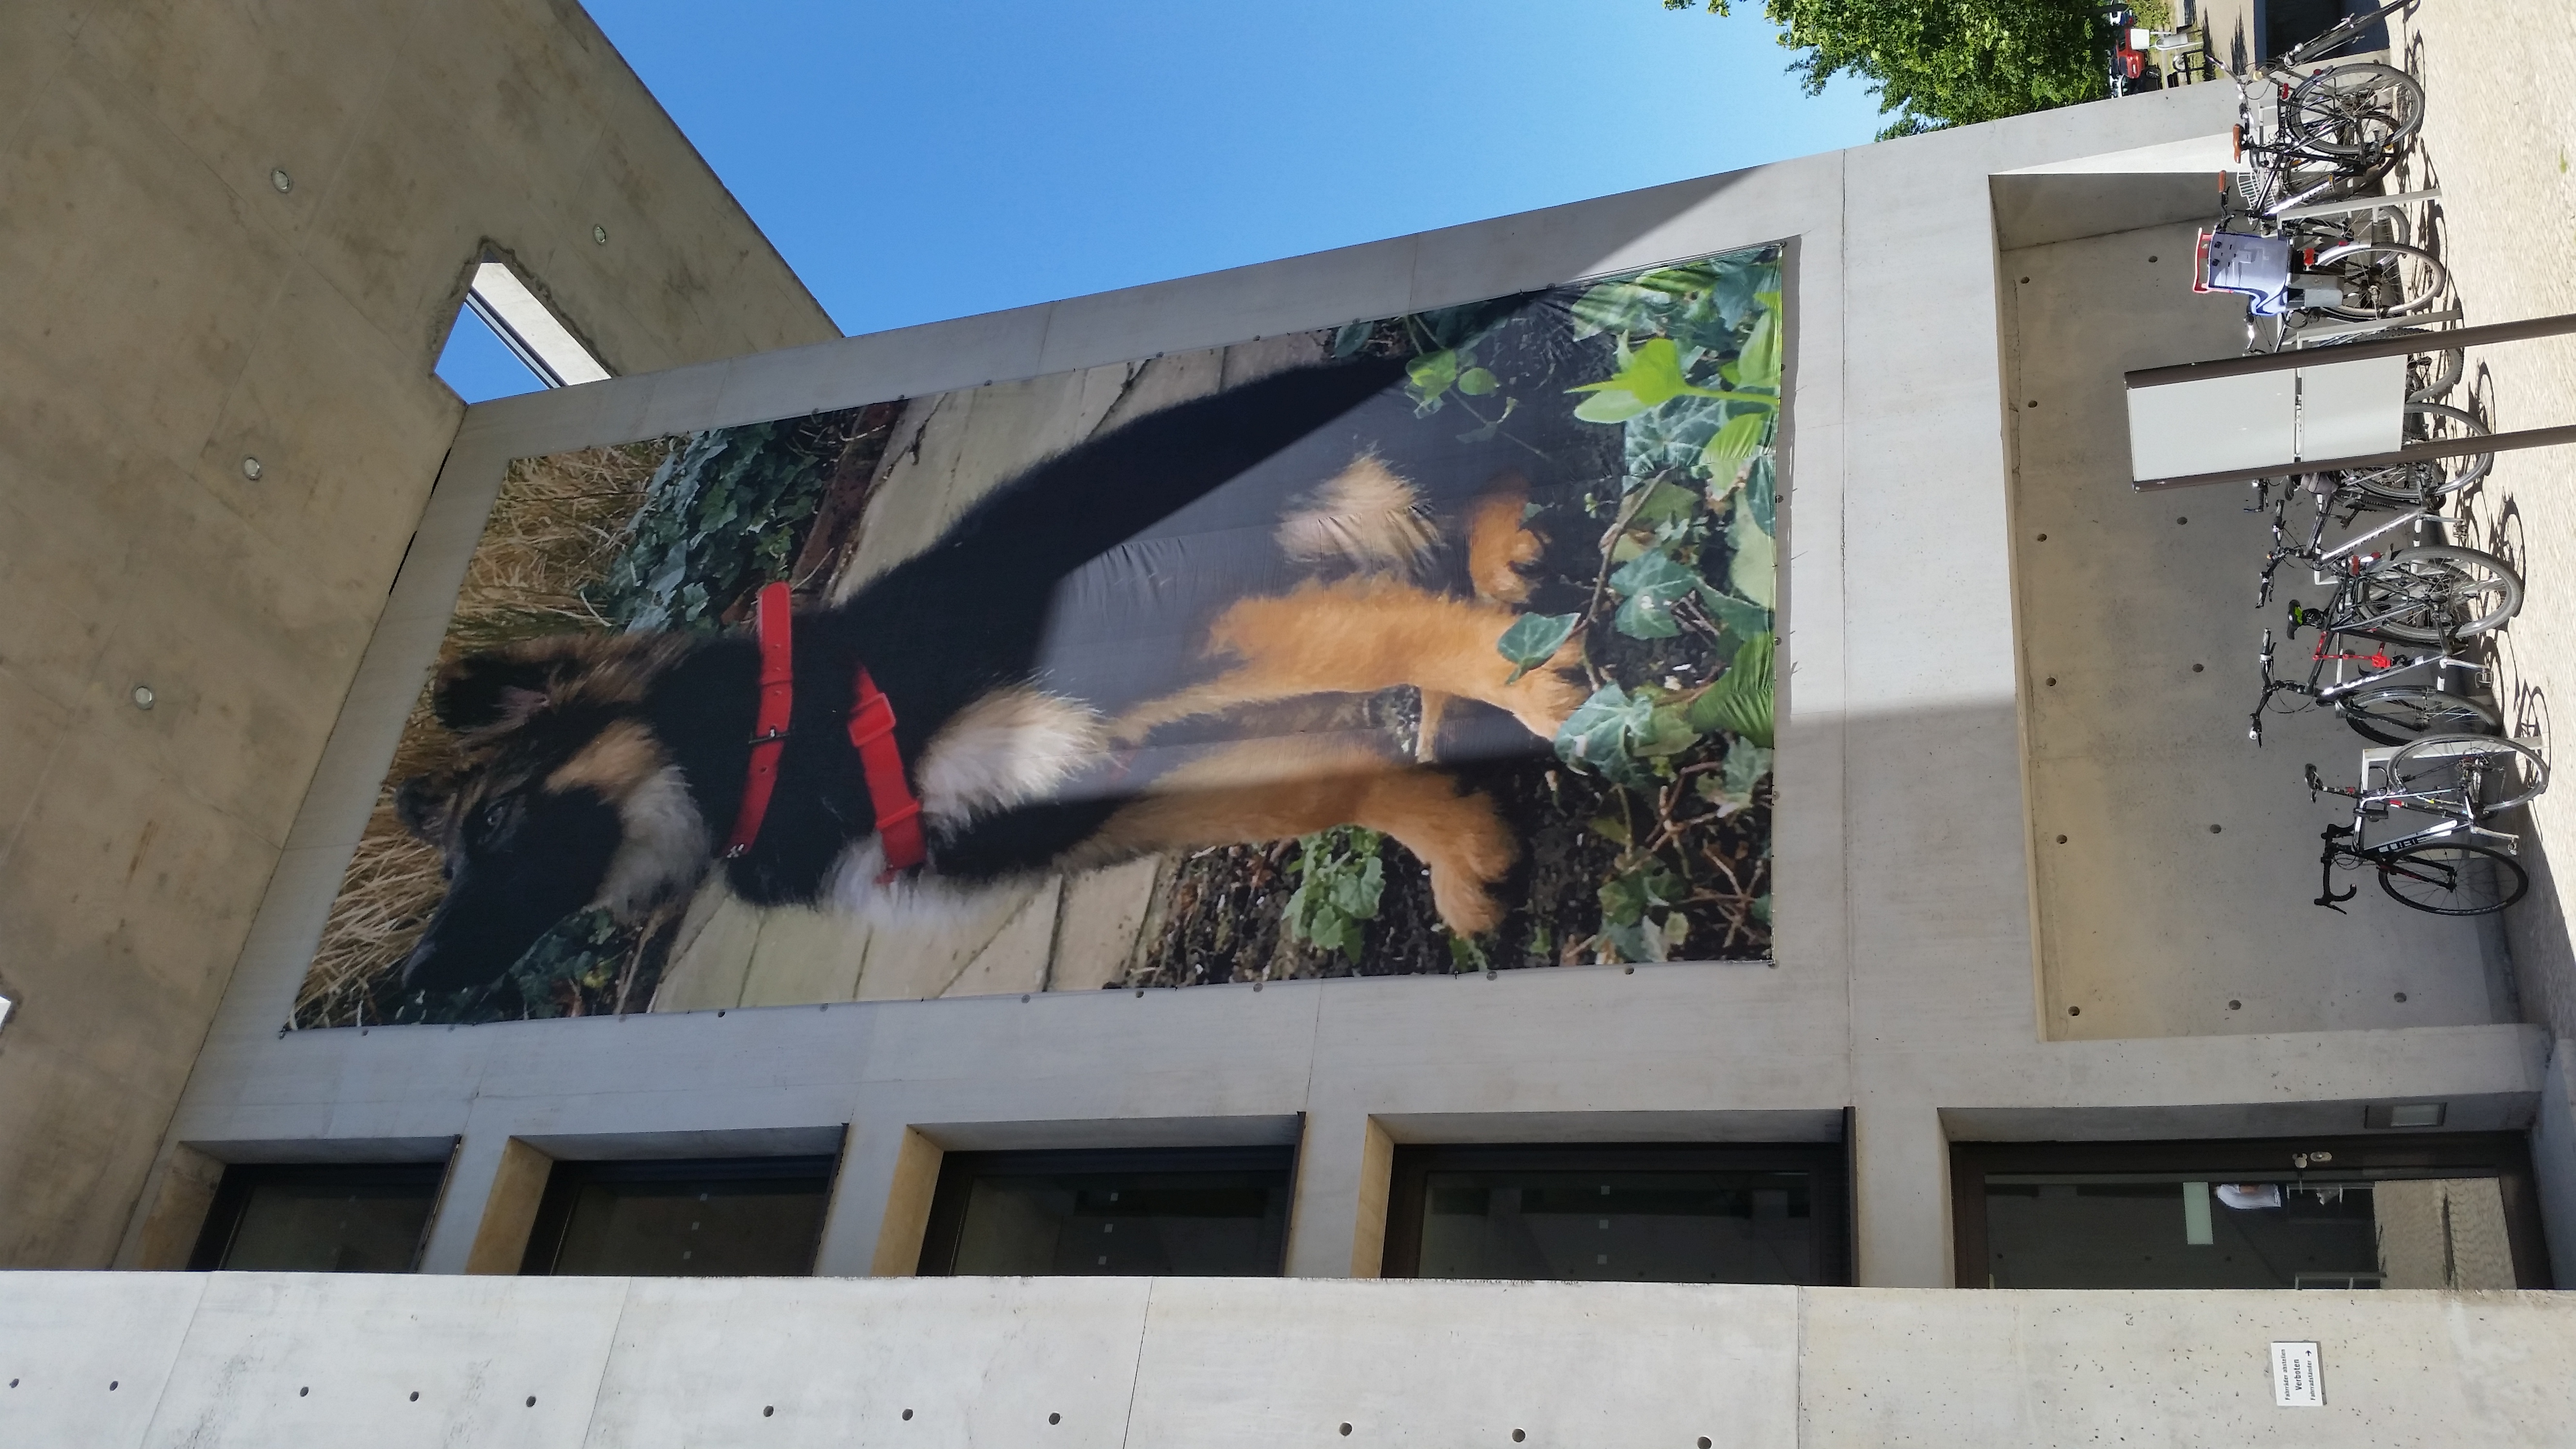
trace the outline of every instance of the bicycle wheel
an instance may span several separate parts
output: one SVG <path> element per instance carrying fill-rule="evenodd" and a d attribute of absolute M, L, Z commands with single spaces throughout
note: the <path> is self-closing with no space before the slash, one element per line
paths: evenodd
<path fill-rule="evenodd" d="M 2431 735 L 2402 747 L 2384 766 L 2387 788 L 2411 794 L 2454 792 L 2470 818 L 2482 818 L 2522 804 L 2545 790 L 2549 774 L 2546 762 L 2536 749 L 2512 738 L 2466 734 Z"/>
<path fill-rule="evenodd" d="M 2381 156 L 2420 130 L 2426 109 L 2422 86 L 2402 69 L 2379 62 L 2353 62 L 2328 68 L 2304 81 L 2281 106 L 2284 134 L 2302 149 L 2337 159 Z"/>
<path fill-rule="evenodd" d="M 2522 899 L 2528 888 L 2528 875 L 2511 856 L 2491 847 L 2470 843 L 2426 845 L 2377 860 L 2382 888 L 2396 901 L 2413 909 L 2446 916 L 2473 916 L 2498 912 Z"/>
<path fill-rule="evenodd" d="M 2403 745 L 2434 734 L 2494 735 L 2501 732 L 2500 712 L 2479 701 L 2421 685 L 2387 685 L 2356 692 L 2336 706 L 2348 725 L 2364 737 L 2383 745 Z"/>
<path fill-rule="evenodd" d="M 2427 460 L 2383 468 L 2348 470 L 2344 480 L 2365 494 L 2375 504 L 2406 507 L 2423 505 L 2457 492 L 2484 477 L 2493 465 L 2492 452 L 2465 457 Z M 2405 433 L 2410 442 L 2486 436 L 2489 430 L 2481 420 L 2461 409 L 2427 401 L 2410 401 L 2406 407 Z"/>
<path fill-rule="evenodd" d="M 2403 550 L 2370 567 L 2352 581 L 2352 618 L 2335 622 L 2338 630 L 2409 643 L 2436 644 L 2493 631 L 2514 616 L 2523 598 L 2523 585 L 2517 573 L 2500 558 L 2478 551 L 2443 544 Z"/>
<path fill-rule="evenodd" d="M 2320 314 L 2350 321 L 2367 321 L 2398 317 L 2427 308 L 2439 299 L 2449 284 L 2447 270 L 2438 258 L 2421 248 L 2393 243 L 2357 242 L 2318 252 L 2314 268 L 2337 278 L 2344 301 L 2313 308 Z"/>
<path fill-rule="evenodd" d="M 2414 403 L 2433 403 L 2449 393 L 2464 374 L 2464 350 L 2453 348 L 2410 359 L 2408 371 L 2408 399 Z"/>

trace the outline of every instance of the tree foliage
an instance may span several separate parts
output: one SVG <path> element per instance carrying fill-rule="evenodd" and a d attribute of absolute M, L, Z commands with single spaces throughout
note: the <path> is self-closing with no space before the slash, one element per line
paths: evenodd
<path fill-rule="evenodd" d="M 1852 74 L 1871 82 L 1892 122 L 1880 134 L 1882 139 L 2097 99 L 2106 93 L 2111 30 L 2104 11 L 2092 0 L 1763 0 L 1765 16 L 1781 27 L 1780 44 L 1807 53 L 1789 67 L 1813 96 L 1836 74 Z M 1729 14 L 1729 0 L 1708 0 L 1708 11 Z M 1690 9 L 1693 0 L 1664 0 L 1667 9 Z"/>

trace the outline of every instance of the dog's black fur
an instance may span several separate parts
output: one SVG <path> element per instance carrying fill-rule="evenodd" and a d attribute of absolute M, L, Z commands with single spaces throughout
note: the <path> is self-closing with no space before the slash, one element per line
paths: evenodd
<path fill-rule="evenodd" d="M 844 851 L 873 834 L 873 811 L 845 724 L 862 661 L 897 708 L 896 743 L 910 763 L 958 713 L 995 690 L 1038 682 L 1051 613 L 1067 577 L 1338 423 L 1374 399 L 1400 401 L 1401 359 L 1367 358 L 1291 370 L 1146 415 L 1032 467 L 968 510 L 933 547 L 866 583 L 844 602 L 794 620 L 794 706 L 777 788 L 756 845 L 724 866 L 730 889 L 757 905 L 814 904 Z M 450 990 L 494 981 L 555 921 L 617 886 L 618 850 L 632 844 L 626 790 L 646 774 L 674 772 L 700 828 L 694 866 L 645 883 L 661 895 L 694 886 L 739 808 L 757 696 L 758 649 L 747 632 L 718 636 L 577 636 L 467 657 L 445 671 L 433 695 L 437 718 L 464 741 L 458 768 L 406 783 L 398 798 L 404 821 L 443 850 L 450 890 L 403 969 L 405 989 Z M 1018 804 L 974 819 L 931 819 L 931 870 L 940 880 L 970 884 L 1041 871 L 1097 832 L 1123 802 L 1117 789 Z M 612 737 L 625 742 L 622 765 L 570 765 Z"/>

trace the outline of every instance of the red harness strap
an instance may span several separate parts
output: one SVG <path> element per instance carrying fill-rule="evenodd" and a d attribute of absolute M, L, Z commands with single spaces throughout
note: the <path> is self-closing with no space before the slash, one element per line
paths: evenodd
<path fill-rule="evenodd" d="M 926 846 L 920 820 L 921 806 L 909 789 L 899 749 L 893 736 L 897 716 L 863 665 L 856 671 L 854 700 L 848 724 L 849 738 L 859 752 L 886 864 L 881 881 L 926 862 Z"/>
<path fill-rule="evenodd" d="M 760 694 L 742 803 L 724 853 L 729 860 L 747 851 L 757 839 L 774 792 L 792 706 L 791 597 L 786 583 L 770 583 L 758 593 L 756 605 L 756 629 L 761 660 Z M 926 862 L 926 844 L 919 818 L 922 807 L 909 789 L 900 752 L 892 734 L 897 720 L 891 704 L 862 665 L 857 671 L 847 733 L 860 758 L 885 861 L 884 880 Z"/>
<path fill-rule="evenodd" d="M 756 631 L 761 662 L 758 705 L 744 791 L 737 817 L 723 854 L 729 859 L 742 855 L 757 839 L 776 785 L 779 762 L 787 736 L 793 697 L 790 590 L 784 582 L 765 585 L 756 599 Z"/>

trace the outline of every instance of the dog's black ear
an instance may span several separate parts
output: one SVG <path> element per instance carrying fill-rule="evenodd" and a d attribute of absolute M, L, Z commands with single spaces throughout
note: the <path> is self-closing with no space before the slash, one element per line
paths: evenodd
<path fill-rule="evenodd" d="M 394 802 L 397 816 L 405 828 L 424 842 L 437 844 L 444 831 L 453 801 L 452 788 L 439 777 L 424 775 L 406 780 L 397 790 Z"/>
<path fill-rule="evenodd" d="M 433 694 L 433 711 L 440 723 L 455 732 L 466 733 L 528 716 L 544 706 L 556 682 L 561 660 L 510 650 L 468 655 L 443 669 Z"/>

